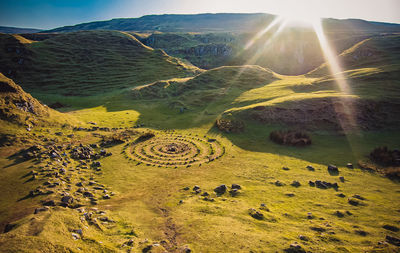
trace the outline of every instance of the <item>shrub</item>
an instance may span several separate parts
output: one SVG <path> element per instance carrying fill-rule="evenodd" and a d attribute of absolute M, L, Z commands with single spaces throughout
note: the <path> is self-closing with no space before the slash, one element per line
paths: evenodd
<path fill-rule="evenodd" d="M 278 144 L 284 145 L 299 146 L 304 146 L 311 145 L 312 141 L 311 142 L 311 138 L 307 133 L 296 131 L 290 130 L 284 131 L 280 130 L 282 131 L 274 131 L 270 133 L 270 140 Z"/>
<path fill-rule="evenodd" d="M 370 156 L 371 160 L 379 164 L 386 166 L 400 166 L 400 151 L 398 150 L 390 150 L 385 146 L 381 147 L 378 147 L 373 150 L 370 154 Z"/>
<path fill-rule="evenodd" d="M 216 121 L 216 125 L 218 129 L 224 132 L 229 133 L 235 133 L 242 132 L 244 129 L 244 124 L 243 122 L 238 120 L 224 119 L 217 119 Z"/>

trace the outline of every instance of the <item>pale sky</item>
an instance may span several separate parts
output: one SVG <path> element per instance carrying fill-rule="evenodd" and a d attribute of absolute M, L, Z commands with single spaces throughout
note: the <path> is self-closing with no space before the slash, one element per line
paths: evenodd
<path fill-rule="evenodd" d="M 47 29 L 87 22 L 120 18 L 138 17 L 151 14 L 184 14 L 207 13 L 263 13 L 294 15 L 309 15 L 342 19 L 347 18 L 358 18 L 373 21 L 400 23 L 400 0 L 0 0 L 0 26 L 10 26 L 40 28 Z"/>

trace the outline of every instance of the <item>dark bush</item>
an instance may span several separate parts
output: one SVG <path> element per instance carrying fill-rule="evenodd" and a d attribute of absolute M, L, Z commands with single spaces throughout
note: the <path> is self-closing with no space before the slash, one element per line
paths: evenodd
<path fill-rule="evenodd" d="M 224 132 L 229 133 L 238 133 L 243 131 L 244 129 L 244 124 L 243 122 L 238 120 L 224 119 L 217 119 L 216 121 L 216 125 L 218 129 Z"/>
<path fill-rule="evenodd" d="M 311 142 L 311 137 L 306 133 L 298 131 L 289 130 L 285 131 L 282 130 L 278 131 L 274 131 L 270 133 L 270 140 L 278 144 L 284 145 L 299 146 L 304 146 L 311 145 L 312 141 Z"/>
<path fill-rule="evenodd" d="M 370 159 L 378 164 L 386 166 L 400 166 L 400 151 L 398 150 L 390 150 L 385 146 L 381 147 L 378 147 L 373 150 L 370 154 Z"/>

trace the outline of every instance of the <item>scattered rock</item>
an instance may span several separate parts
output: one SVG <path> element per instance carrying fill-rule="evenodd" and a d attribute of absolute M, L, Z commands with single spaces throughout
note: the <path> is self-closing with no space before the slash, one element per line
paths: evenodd
<path fill-rule="evenodd" d="M 361 230 L 355 230 L 354 232 L 359 235 L 362 236 L 366 236 L 369 234 L 365 231 Z"/>
<path fill-rule="evenodd" d="M 319 232 L 325 232 L 326 230 L 327 229 L 320 227 L 314 226 L 309 228 L 311 229 L 311 230 Z"/>
<path fill-rule="evenodd" d="M 315 171 L 315 168 L 313 166 L 309 165 L 306 167 L 309 171 Z"/>
<path fill-rule="evenodd" d="M 342 193 L 338 193 L 340 194 L 335 195 L 342 198 L 346 197 L 346 195 Z"/>
<path fill-rule="evenodd" d="M 76 229 L 71 232 L 73 232 L 79 234 L 81 236 L 83 236 L 83 233 L 82 229 Z"/>
<path fill-rule="evenodd" d="M 303 235 L 299 235 L 299 239 L 305 241 L 309 241 L 309 238 L 308 237 Z"/>
<path fill-rule="evenodd" d="M 67 196 L 69 195 L 65 196 L 61 198 L 61 202 L 66 205 L 72 204 L 74 200 L 72 196 Z"/>
<path fill-rule="evenodd" d="M 219 186 L 214 189 L 214 193 L 215 191 L 217 195 L 221 195 L 225 193 L 227 189 L 226 185 L 223 184 Z"/>
<path fill-rule="evenodd" d="M 195 185 L 192 190 L 195 191 L 200 190 L 200 187 L 196 185 Z"/>
<path fill-rule="evenodd" d="M 290 244 L 289 248 L 284 249 L 285 252 L 290 253 L 306 253 L 306 251 L 296 242 L 291 244 Z"/>
<path fill-rule="evenodd" d="M 232 189 L 229 191 L 230 195 L 234 197 L 238 195 L 240 192 L 240 190 L 235 188 L 233 189 Z"/>
<path fill-rule="evenodd" d="M 45 206 L 56 206 L 55 201 L 53 200 L 49 200 L 47 201 L 46 201 L 42 204 Z"/>
<path fill-rule="evenodd" d="M 346 167 L 352 169 L 354 168 L 352 163 L 347 163 Z"/>
<path fill-rule="evenodd" d="M 356 194 L 351 197 L 361 200 L 365 200 L 365 198 L 357 194 Z"/>
<path fill-rule="evenodd" d="M 389 235 L 386 236 L 386 241 L 391 244 L 397 246 L 399 246 L 400 248 L 400 239 Z"/>
<path fill-rule="evenodd" d="M 291 184 L 291 186 L 296 187 L 300 187 L 301 186 L 300 182 L 295 180 L 295 182 L 294 180 Z"/>
<path fill-rule="evenodd" d="M 4 229 L 4 233 L 6 233 L 10 231 L 16 227 L 17 227 L 17 224 L 8 223 L 8 225 L 7 223 Z"/>
<path fill-rule="evenodd" d="M 334 165 L 328 165 L 328 172 L 332 175 L 338 175 L 339 173 L 339 172 L 338 168 Z"/>
<path fill-rule="evenodd" d="M 72 236 L 74 240 L 76 240 L 80 239 L 80 238 L 79 234 L 73 233 L 71 233 Z"/>
<path fill-rule="evenodd" d="M 237 184 L 232 184 L 231 188 L 234 189 L 239 189 L 240 191 L 241 187 L 241 186 Z"/>
<path fill-rule="evenodd" d="M 345 178 L 342 176 L 340 177 L 339 178 L 341 182 L 345 182 Z"/>
<path fill-rule="evenodd" d="M 34 214 L 37 214 L 44 211 L 48 211 L 49 209 L 49 207 L 45 206 L 46 207 L 37 208 L 35 209 Z"/>
<path fill-rule="evenodd" d="M 356 199 L 354 199 L 350 198 L 349 200 L 348 198 L 348 203 L 354 206 L 357 206 L 361 203 Z"/>
<path fill-rule="evenodd" d="M 341 212 L 341 211 L 337 211 L 333 214 L 340 218 L 344 217 L 344 213 Z"/>
<path fill-rule="evenodd" d="M 399 230 L 399 228 L 395 226 L 391 225 L 384 225 L 383 228 L 387 230 L 389 230 L 394 232 L 398 232 Z"/>
<path fill-rule="evenodd" d="M 290 170 L 290 168 L 286 167 L 281 168 L 286 171 Z"/>
<path fill-rule="evenodd" d="M 278 180 L 274 183 L 276 186 L 284 186 L 284 183 L 283 183 Z"/>
<path fill-rule="evenodd" d="M 260 212 L 253 208 L 252 208 L 248 210 L 250 211 L 249 212 L 250 216 L 251 216 L 256 219 L 261 220 L 264 218 L 264 215 Z"/>

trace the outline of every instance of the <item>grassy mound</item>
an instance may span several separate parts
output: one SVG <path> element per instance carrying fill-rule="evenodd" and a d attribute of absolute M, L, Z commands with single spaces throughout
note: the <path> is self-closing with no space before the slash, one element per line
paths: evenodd
<path fill-rule="evenodd" d="M 165 81 L 161 81 L 133 89 L 132 93 L 134 97 L 146 99 L 159 98 L 171 98 L 180 99 L 185 104 L 199 106 L 225 98 L 230 99 L 238 95 L 244 91 L 251 89 L 270 82 L 275 79 L 274 73 L 271 71 L 258 66 L 226 66 L 206 71 L 193 78 L 183 79 L 174 79 Z"/>

